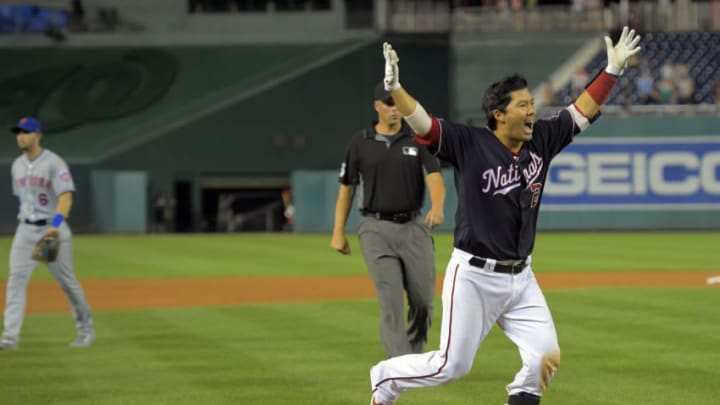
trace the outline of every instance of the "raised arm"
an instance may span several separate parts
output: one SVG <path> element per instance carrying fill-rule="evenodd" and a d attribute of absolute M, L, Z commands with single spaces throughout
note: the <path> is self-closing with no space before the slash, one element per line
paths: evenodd
<path fill-rule="evenodd" d="M 592 121 L 598 114 L 602 105 L 606 102 L 611 92 L 628 61 L 630 57 L 640 52 L 641 47 L 637 46 L 641 38 L 634 29 L 630 30 L 625 26 L 617 43 L 613 45 L 611 40 L 608 36 L 604 37 L 606 45 L 608 63 L 606 68 L 602 71 L 586 86 L 586 90 L 578 97 L 574 103 L 574 107 L 583 115 Z"/>
<path fill-rule="evenodd" d="M 383 55 L 385 59 L 385 74 L 384 81 L 385 89 L 390 92 L 397 108 L 405 120 L 415 133 L 422 137 L 426 137 L 432 126 L 432 120 L 420 103 L 407 92 L 402 87 L 399 82 L 399 59 L 396 52 L 388 42 L 383 43 Z"/>

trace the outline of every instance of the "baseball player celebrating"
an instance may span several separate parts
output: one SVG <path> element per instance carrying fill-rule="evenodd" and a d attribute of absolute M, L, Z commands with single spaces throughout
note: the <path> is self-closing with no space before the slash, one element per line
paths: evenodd
<path fill-rule="evenodd" d="M 416 134 L 416 141 L 425 145 L 441 159 L 453 164 L 458 197 L 453 253 L 447 267 L 442 295 L 443 312 L 439 350 L 396 357 L 378 363 L 370 371 L 373 405 L 391 405 L 405 389 L 436 386 L 456 380 L 468 373 L 480 345 L 495 323 L 518 346 L 523 366 L 506 387 L 509 397 L 506 405 L 538 405 L 542 395 L 559 366 L 560 352 L 556 331 L 547 303 L 530 267 L 540 201 L 550 162 L 579 133 L 596 119 L 629 58 L 639 52 L 639 35 L 625 27 L 616 45 L 606 36 L 608 66 L 592 80 L 574 103 L 548 119 L 536 120 L 533 100 L 524 77 L 513 75 L 491 85 L 485 93 L 483 104 L 488 127 L 479 128 L 430 117 L 422 106 L 400 86 L 397 54 L 388 43 L 384 44 L 386 88 L 390 91 L 398 109 Z"/>
<path fill-rule="evenodd" d="M 26 117 L 10 130 L 15 133 L 18 146 L 24 153 L 13 162 L 12 169 L 13 191 L 20 201 L 18 218 L 19 222 L 13 241 L 10 254 L 10 270 L 7 284 L 3 334 L 0 340 L 0 349 L 18 349 L 19 337 L 24 315 L 28 285 L 31 275 L 39 260 L 44 261 L 64 292 L 71 306 L 76 324 L 77 336 L 69 345 L 73 347 L 87 347 L 95 341 L 95 333 L 91 313 L 83 291 L 73 271 L 71 231 L 66 222 L 72 206 L 74 185 L 68 166 L 58 155 L 40 146 L 42 128 L 38 119 Z M 55 252 L 38 252 L 39 249 L 58 250 L 53 258 Z"/>

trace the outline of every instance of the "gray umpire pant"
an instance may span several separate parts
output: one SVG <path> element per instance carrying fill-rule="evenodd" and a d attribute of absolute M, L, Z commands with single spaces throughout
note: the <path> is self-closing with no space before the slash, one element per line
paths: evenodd
<path fill-rule="evenodd" d="M 385 352 L 390 357 L 413 353 L 423 353 L 427 340 L 427 333 L 431 323 L 435 285 L 434 247 L 430 228 L 424 222 L 423 217 L 419 216 L 404 224 L 400 224 L 365 216 L 360 219 L 358 233 L 361 247 L 368 270 L 376 290 L 380 307 L 380 328 L 381 338 Z M 404 301 L 404 290 L 407 294 L 408 305 L 407 326 L 405 326 Z"/>
<path fill-rule="evenodd" d="M 24 317 L 27 295 L 27 288 L 33 271 L 38 263 L 31 258 L 34 246 L 47 230 L 47 226 L 38 226 L 21 223 L 17 226 L 10 253 L 10 268 L 6 291 L 6 302 L 4 314 L 4 325 L 3 338 L 13 341 L 18 341 Z M 75 321 L 77 334 L 94 334 L 94 326 L 90 310 L 83 290 L 74 273 L 72 263 L 72 234 L 66 223 L 62 223 L 59 228 L 60 247 L 56 261 L 48 264 L 48 268 L 62 289 L 70 304 Z"/>

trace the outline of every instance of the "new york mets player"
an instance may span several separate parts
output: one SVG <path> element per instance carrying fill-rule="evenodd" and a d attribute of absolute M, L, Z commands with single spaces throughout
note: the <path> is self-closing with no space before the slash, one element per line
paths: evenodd
<path fill-rule="evenodd" d="M 77 332 L 75 339 L 70 343 L 70 347 L 87 347 L 95 341 L 95 332 L 92 317 L 84 292 L 73 271 L 72 258 L 72 238 L 71 231 L 65 220 L 69 215 L 73 201 L 74 183 L 67 165 L 57 154 L 41 147 L 42 126 L 36 118 L 23 118 L 11 130 L 16 136 L 18 146 L 23 153 L 12 164 L 13 193 L 19 200 L 18 226 L 15 233 L 10 254 L 10 267 L 6 290 L 6 301 L 3 324 L 4 328 L 0 341 L 0 350 L 17 349 L 26 306 L 27 288 L 33 271 L 38 263 L 32 259 L 32 252 L 36 243 L 45 235 L 54 235 L 60 239 L 60 248 L 56 261 L 47 263 L 48 268 L 61 287 L 71 305 Z"/>

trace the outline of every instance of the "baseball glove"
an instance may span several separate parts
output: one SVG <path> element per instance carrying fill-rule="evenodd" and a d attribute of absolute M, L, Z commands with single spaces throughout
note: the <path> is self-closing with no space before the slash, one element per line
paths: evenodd
<path fill-rule="evenodd" d="M 56 260 L 59 250 L 60 244 L 60 240 L 55 236 L 45 236 L 37 242 L 33 250 L 32 259 L 37 261 L 46 263 L 53 262 Z"/>

